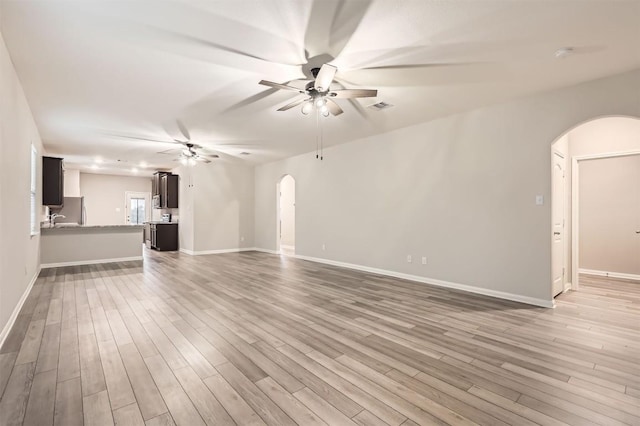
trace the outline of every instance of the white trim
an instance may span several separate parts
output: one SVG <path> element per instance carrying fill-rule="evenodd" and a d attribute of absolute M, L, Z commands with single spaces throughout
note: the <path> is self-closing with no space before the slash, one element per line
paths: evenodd
<path fill-rule="evenodd" d="M 599 276 L 615 278 L 634 280 L 640 281 L 640 275 L 624 273 L 614 272 L 595 270 L 580 268 L 578 273 Z"/>
<path fill-rule="evenodd" d="M 579 161 L 584 160 L 596 159 L 600 159 L 616 157 L 620 157 L 636 155 L 640 154 L 640 150 L 631 150 L 627 151 L 621 151 L 595 154 L 576 156 L 571 157 Z"/>
<path fill-rule="evenodd" d="M 221 254 L 228 253 L 232 253 L 248 251 L 255 251 L 255 248 L 236 248 L 228 249 L 212 250 L 196 251 L 180 248 L 179 252 L 194 256 L 200 255 Z"/>
<path fill-rule="evenodd" d="M 565 273 L 569 266 L 567 257 L 567 252 L 566 247 L 568 243 L 566 235 L 567 208 L 566 197 L 567 186 L 566 181 L 568 162 L 564 153 L 557 149 L 552 145 L 551 160 L 551 236 L 550 240 L 551 260 L 551 298 L 557 297 L 553 284 L 555 278 L 553 273 L 554 269 L 555 259 L 553 253 L 555 241 L 553 236 L 555 231 L 554 224 L 554 199 L 556 198 L 554 176 L 555 178 L 555 157 L 556 155 L 562 159 L 563 182 L 562 199 L 563 208 L 562 217 L 563 222 L 562 231 L 562 266 L 563 270 L 562 279 L 562 285 L 563 289 L 558 295 L 567 291 L 566 286 L 567 286 L 568 278 Z M 567 150 L 569 149 L 567 145 Z"/>
<path fill-rule="evenodd" d="M 269 249 L 259 248 L 255 247 L 250 250 L 252 251 L 256 251 L 271 254 L 276 255 L 280 255 L 280 253 L 278 251 Z"/>
<path fill-rule="evenodd" d="M 367 272 L 433 285 L 441 287 L 455 289 L 477 294 L 528 304 L 552 309 L 555 305 L 553 300 L 547 300 L 498 291 L 446 281 L 402 273 L 360 265 L 300 255 L 294 255 L 293 257 L 309 261 L 347 268 Z M 263 251 L 261 248 L 256 250 Z"/>
<path fill-rule="evenodd" d="M 120 262 L 143 260 L 143 256 L 133 256 L 135 257 L 116 258 L 104 259 L 90 260 L 86 260 L 67 262 L 44 264 L 40 265 L 42 269 L 58 267 L 86 265 L 107 263 Z"/>
<path fill-rule="evenodd" d="M 578 159 L 574 156 L 571 160 L 571 174 L 572 178 L 571 183 L 571 215 L 572 243 L 571 250 L 571 275 L 572 289 L 577 291 L 579 288 L 578 260 L 579 254 L 579 222 L 578 224 L 579 214 L 578 208 L 579 202 L 579 188 L 578 184 L 579 176 Z"/>
<path fill-rule="evenodd" d="M 12 313 L 7 322 L 0 333 L 0 348 L 2 347 L 12 328 L 20 312 L 40 273 L 41 268 L 39 267 L 16 305 Z"/>
<path fill-rule="evenodd" d="M 282 249 L 288 250 L 292 250 L 291 251 L 295 250 L 295 246 L 283 245 L 281 243 L 280 247 L 282 251 Z"/>
<path fill-rule="evenodd" d="M 589 155 L 575 156 L 571 157 L 572 163 L 571 205 L 572 211 L 572 290 L 579 290 L 579 257 L 579 167 L 579 162 L 583 160 L 602 159 L 606 158 L 621 157 L 635 155 L 640 155 L 640 150 L 630 150 L 626 151 L 613 152 Z"/>

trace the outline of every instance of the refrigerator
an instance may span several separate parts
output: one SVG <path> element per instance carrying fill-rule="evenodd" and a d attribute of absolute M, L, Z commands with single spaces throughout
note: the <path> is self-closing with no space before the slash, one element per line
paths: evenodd
<path fill-rule="evenodd" d="M 49 213 L 57 213 L 66 217 L 57 219 L 55 223 L 77 223 L 81 225 L 86 224 L 86 209 L 84 203 L 84 197 L 63 197 L 63 206 L 60 208 L 51 208 Z"/>

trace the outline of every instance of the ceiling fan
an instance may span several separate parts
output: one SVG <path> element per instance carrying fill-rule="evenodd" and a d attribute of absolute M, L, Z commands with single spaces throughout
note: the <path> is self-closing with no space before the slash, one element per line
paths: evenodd
<path fill-rule="evenodd" d="M 205 148 L 191 141 L 189 133 L 184 125 L 178 119 L 177 126 L 180 133 L 185 140 L 181 140 L 171 136 L 171 132 L 165 129 L 172 140 L 163 140 L 109 133 L 112 136 L 116 136 L 122 138 L 155 142 L 169 144 L 181 144 L 183 148 L 173 148 L 158 152 L 158 154 L 175 155 L 179 156 L 173 161 L 179 161 L 185 165 L 195 165 L 196 162 L 211 163 L 211 159 L 219 158 L 218 154 L 206 152 Z"/>
<path fill-rule="evenodd" d="M 326 63 L 319 68 L 312 68 L 311 71 L 314 79 L 306 84 L 304 90 L 290 85 L 277 83 L 265 80 L 261 80 L 259 84 L 282 90 L 294 91 L 299 93 L 305 95 L 305 98 L 299 99 L 281 107 L 277 111 L 285 111 L 303 104 L 301 111 L 306 115 L 310 113 L 315 107 L 319 113 L 326 117 L 331 114 L 335 116 L 342 114 L 344 110 L 332 99 L 348 99 L 372 97 L 377 97 L 377 90 L 373 89 L 332 89 L 331 86 L 337 71 L 337 67 Z"/>
<path fill-rule="evenodd" d="M 182 150 L 178 159 L 182 164 L 187 165 L 194 165 L 196 161 L 207 163 L 211 163 L 211 160 L 208 158 L 219 158 L 219 155 L 215 154 L 205 154 L 199 153 L 195 150 L 203 148 L 190 142 L 184 143 L 178 140 L 178 142 L 183 144 L 186 148 Z"/>

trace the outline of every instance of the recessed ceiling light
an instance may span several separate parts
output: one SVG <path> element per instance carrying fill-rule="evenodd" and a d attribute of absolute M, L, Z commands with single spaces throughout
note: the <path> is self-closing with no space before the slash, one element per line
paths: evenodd
<path fill-rule="evenodd" d="M 140 167 L 143 168 L 147 167 L 147 163 L 143 161 L 142 160 L 139 164 Z"/>
<path fill-rule="evenodd" d="M 92 166 L 91 164 L 91 168 L 95 170 L 95 169 L 99 169 L 99 166 L 97 164 L 93 164 Z"/>
<path fill-rule="evenodd" d="M 133 168 L 130 170 L 134 173 L 137 173 L 138 171 L 138 169 L 134 167 L 135 168 Z"/>
<path fill-rule="evenodd" d="M 95 163 L 99 164 L 103 162 L 103 159 L 100 157 L 96 157 L 95 159 Z"/>
<path fill-rule="evenodd" d="M 574 48 L 572 47 L 565 47 L 558 49 L 554 54 L 554 56 L 558 59 L 562 59 L 567 57 L 573 54 L 574 52 Z"/>

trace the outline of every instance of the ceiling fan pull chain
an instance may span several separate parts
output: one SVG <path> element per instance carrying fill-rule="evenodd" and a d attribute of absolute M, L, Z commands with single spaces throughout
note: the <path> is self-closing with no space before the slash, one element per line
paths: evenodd
<path fill-rule="evenodd" d="M 322 162 L 323 158 L 323 127 L 321 122 L 320 124 L 320 159 Z"/>
<path fill-rule="evenodd" d="M 316 155 L 316 159 L 320 158 L 319 157 L 319 134 L 320 128 L 319 115 L 319 111 L 316 109 Z"/>

